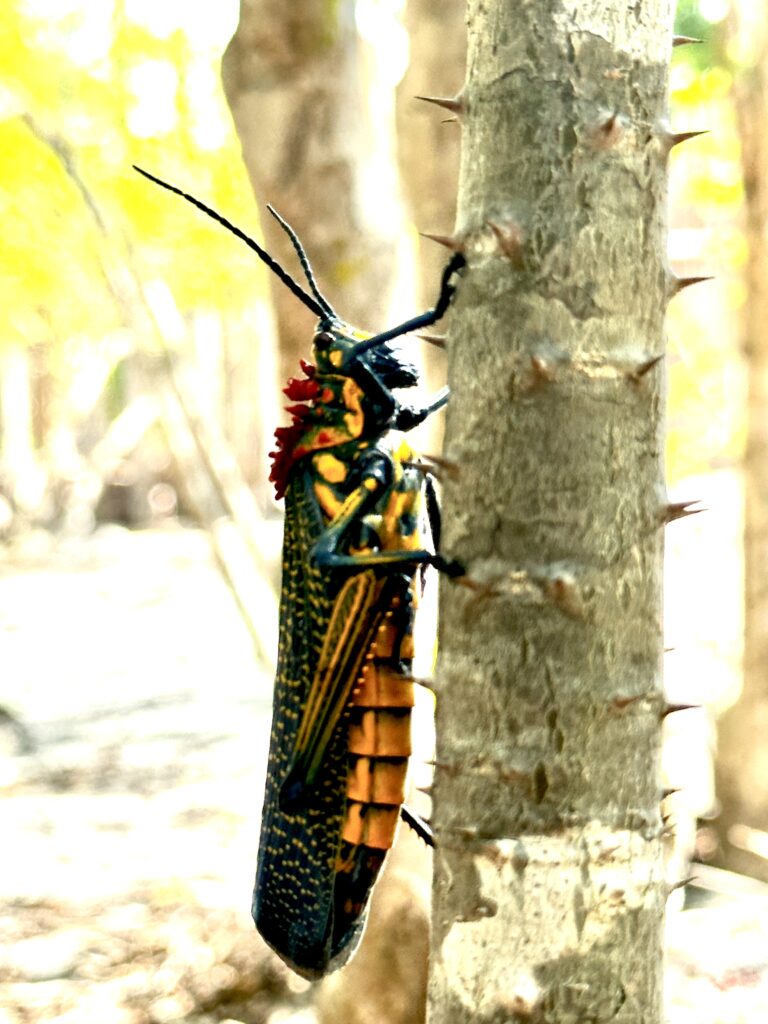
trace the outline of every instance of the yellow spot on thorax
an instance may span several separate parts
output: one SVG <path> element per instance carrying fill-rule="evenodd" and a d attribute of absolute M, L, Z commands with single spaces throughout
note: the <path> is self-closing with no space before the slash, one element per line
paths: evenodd
<path fill-rule="evenodd" d="M 347 465 L 330 453 L 323 453 L 316 456 L 314 460 L 314 466 L 318 474 L 326 481 L 330 483 L 341 483 L 346 479 L 348 471 Z"/>
<path fill-rule="evenodd" d="M 416 454 L 402 435 L 397 441 L 397 445 L 393 446 L 392 453 L 396 461 L 399 463 L 410 461 L 414 461 Z"/>
<path fill-rule="evenodd" d="M 344 421 L 351 437 L 355 438 L 360 436 L 363 430 L 364 418 L 361 402 L 363 391 L 352 378 L 347 378 L 344 383 L 342 391 L 344 406 L 349 411 L 344 414 Z"/>

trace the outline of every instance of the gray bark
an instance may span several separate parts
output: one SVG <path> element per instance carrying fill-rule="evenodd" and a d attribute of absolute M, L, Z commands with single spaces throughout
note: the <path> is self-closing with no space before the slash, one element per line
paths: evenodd
<path fill-rule="evenodd" d="M 665 889 L 661 853 L 658 758 L 664 702 L 661 680 L 661 527 L 668 515 L 662 473 L 663 335 L 664 302 L 676 289 L 665 258 L 667 72 L 671 46 L 671 8 L 668 0 L 629 4 L 588 1 L 513 5 L 497 0 L 469 0 L 467 72 L 457 229 L 469 266 L 460 285 L 449 335 L 449 406 L 445 455 L 459 471 L 444 487 L 444 550 L 464 562 L 476 587 L 443 586 L 434 817 L 436 837 L 430 1018 L 435 1024 L 513 1021 L 570 1022 L 660 1022 L 661 948 Z"/>
<path fill-rule="evenodd" d="M 719 862 L 727 868 L 768 881 L 768 859 L 757 852 L 764 844 L 754 843 L 752 830 L 768 834 L 768 585 L 768 332 L 768 139 L 764 130 L 768 113 L 768 20 L 763 6 L 743 1 L 734 5 L 734 33 L 741 35 L 740 50 L 749 52 L 752 64 L 742 70 L 735 93 L 742 147 L 742 163 L 745 191 L 745 228 L 749 252 L 746 270 L 747 296 L 742 323 L 743 344 L 748 370 L 747 439 L 744 463 L 745 497 L 745 616 L 743 689 L 739 700 L 718 721 L 717 791 L 722 810 L 717 823 L 720 845 Z"/>

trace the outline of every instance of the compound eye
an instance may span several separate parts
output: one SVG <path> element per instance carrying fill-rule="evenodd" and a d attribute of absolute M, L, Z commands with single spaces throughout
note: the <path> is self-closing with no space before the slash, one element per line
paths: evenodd
<path fill-rule="evenodd" d="M 334 337 L 330 332 L 322 331 L 315 334 L 313 341 L 314 345 L 318 350 L 323 351 L 327 350 L 334 342 Z"/>

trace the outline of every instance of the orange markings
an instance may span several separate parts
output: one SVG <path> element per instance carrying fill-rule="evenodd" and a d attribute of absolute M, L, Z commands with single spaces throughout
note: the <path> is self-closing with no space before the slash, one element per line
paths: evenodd
<path fill-rule="evenodd" d="M 349 752 L 353 754 L 372 757 L 408 757 L 411 753 L 410 716 L 408 712 L 395 713 L 391 710 L 362 710 L 361 715 L 350 721 L 348 747 Z"/>

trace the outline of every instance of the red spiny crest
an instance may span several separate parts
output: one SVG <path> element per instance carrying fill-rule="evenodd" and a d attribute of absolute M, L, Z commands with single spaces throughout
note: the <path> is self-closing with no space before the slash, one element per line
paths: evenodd
<path fill-rule="evenodd" d="M 269 479 L 275 486 L 275 493 L 277 501 L 284 496 L 288 476 L 296 459 L 295 450 L 296 446 L 305 433 L 312 420 L 313 408 L 305 403 L 285 407 L 292 417 L 291 425 L 275 428 L 276 449 L 269 453 L 272 463 Z M 290 400 L 302 403 L 315 398 L 320 393 L 320 386 L 314 378 L 316 367 L 301 359 L 301 368 L 305 375 L 305 378 L 290 378 L 283 392 Z"/>

